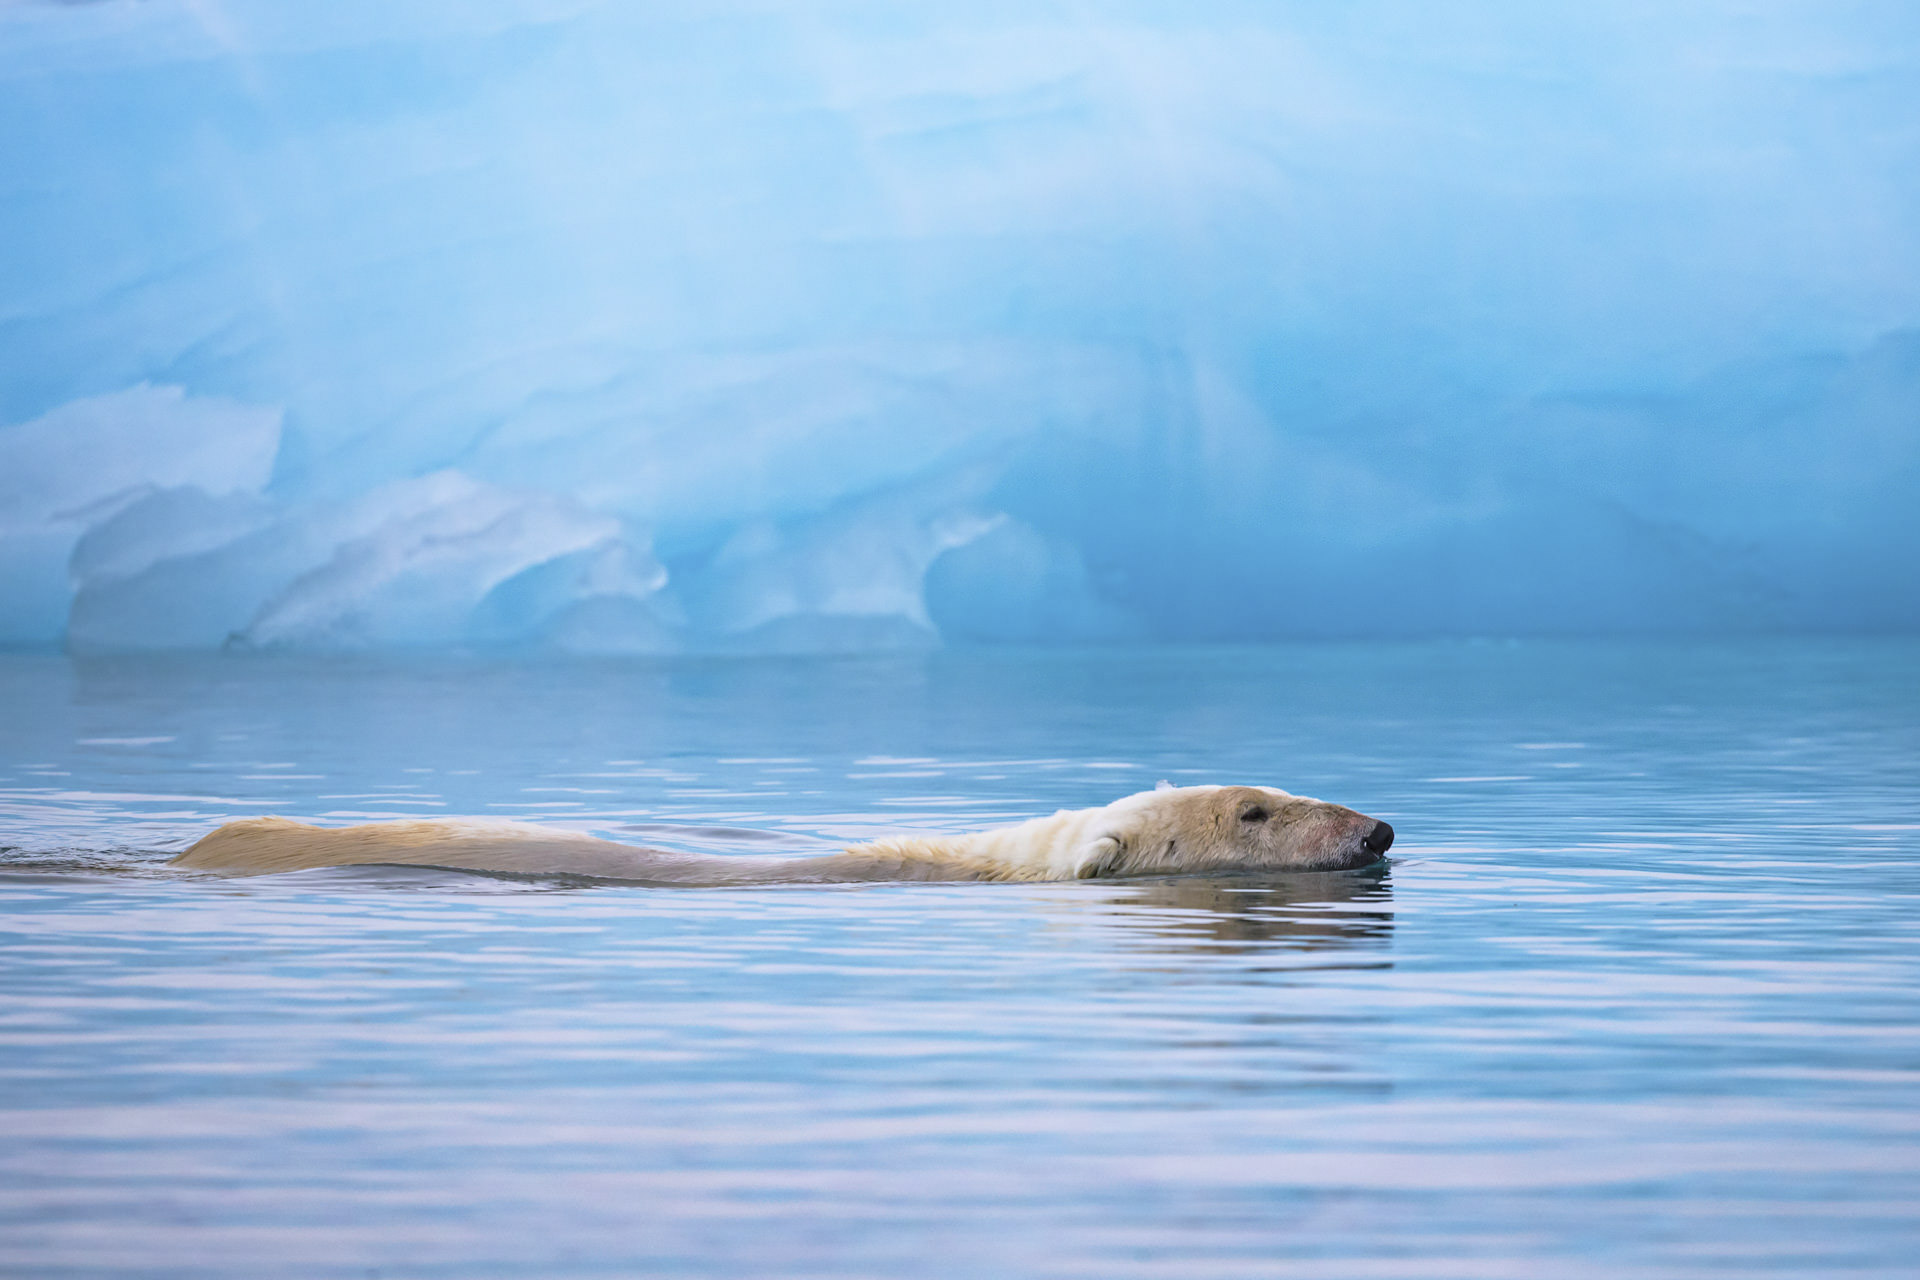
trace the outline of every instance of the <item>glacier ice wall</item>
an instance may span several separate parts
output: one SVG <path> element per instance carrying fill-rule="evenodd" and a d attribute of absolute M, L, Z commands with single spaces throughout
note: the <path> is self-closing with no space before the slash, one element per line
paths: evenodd
<path fill-rule="evenodd" d="M 88 5 L 0 3 L 0 643 L 78 648 L 540 646 L 586 651 L 817 650 L 964 643 L 1622 631 L 1915 628 L 1920 612 L 1920 10 L 1903 0 L 1424 4 L 1419 0 L 1044 4 L 714 3 L 678 6 L 520 0 L 295 6 L 260 0 L 108 0 Z"/>

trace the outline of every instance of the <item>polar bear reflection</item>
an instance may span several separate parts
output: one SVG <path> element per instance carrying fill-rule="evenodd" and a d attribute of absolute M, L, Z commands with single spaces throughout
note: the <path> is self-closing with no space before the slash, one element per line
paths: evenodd
<path fill-rule="evenodd" d="M 1146 880 L 1112 885 L 1102 900 L 1129 931 L 1147 935 L 1149 951 L 1232 952 L 1249 948 L 1318 951 L 1382 948 L 1390 940 L 1393 922 L 1390 870 L 1384 862 L 1356 870 L 1279 875 L 1262 874 Z"/>

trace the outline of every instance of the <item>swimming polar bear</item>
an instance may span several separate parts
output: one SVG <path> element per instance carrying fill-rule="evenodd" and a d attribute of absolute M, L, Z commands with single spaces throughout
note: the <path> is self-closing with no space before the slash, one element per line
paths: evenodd
<path fill-rule="evenodd" d="M 1390 825 L 1346 808 L 1264 786 L 1164 786 L 1096 808 L 1072 810 L 977 834 L 891 837 L 812 857 L 738 856 L 680 852 L 629 845 L 565 831 L 480 819 L 396 821 L 327 829 L 280 818 L 246 819 L 225 824 L 172 860 L 171 866 L 229 874 L 258 874 L 340 865 L 398 864 L 526 874 L 566 874 L 636 882 L 701 886 L 882 881 L 1042 881 L 1268 870 L 1337 870 L 1378 862 L 1394 840 Z"/>

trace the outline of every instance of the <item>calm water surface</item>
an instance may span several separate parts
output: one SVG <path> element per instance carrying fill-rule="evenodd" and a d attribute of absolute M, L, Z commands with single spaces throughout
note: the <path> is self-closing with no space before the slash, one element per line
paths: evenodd
<path fill-rule="evenodd" d="M 1920 643 L 1847 641 L 1743 644 L 1469 644 L 804 661 L 535 663 L 0 657 L 0 1273 L 23 1276 L 1540 1277 L 1914 1274 L 1920 1267 Z M 336 820 L 493 813 L 685 849 L 802 853 L 901 829 L 961 830 L 1109 800 L 1159 780 L 1272 782 L 1391 820 L 1400 837 L 1386 870 L 1245 880 L 667 890 L 376 867 L 225 881 L 166 872 L 163 860 L 220 820 L 263 812 Z"/>

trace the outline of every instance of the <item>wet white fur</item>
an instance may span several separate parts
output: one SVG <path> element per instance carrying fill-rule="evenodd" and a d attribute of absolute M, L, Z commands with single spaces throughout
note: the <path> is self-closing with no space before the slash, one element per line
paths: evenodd
<path fill-rule="evenodd" d="M 1142 792 L 1101 807 L 1063 811 L 1010 826 L 966 835 L 909 835 L 884 839 L 824 855 L 796 858 L 698 854 L 646 848 L 536 826 L 468 819 L 390 822 L 325 828 L 277 818 L 247 819 L 222 826 L 173 860 L 182 868 L 233 874 L 257 874 L 338 865 L 403 864 L 528 874 L 569 874 L 645 882 L 706 885 L 883 880 L 1058 881 L 1089 877 L 1252 869 L 1298 869 L 1351 865 L 1371 818 L 1273 788 L 1201 786 Z M 1265 814 L 1258 824 L 1245 815 Z"/>

